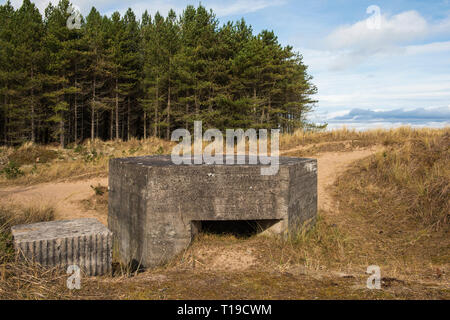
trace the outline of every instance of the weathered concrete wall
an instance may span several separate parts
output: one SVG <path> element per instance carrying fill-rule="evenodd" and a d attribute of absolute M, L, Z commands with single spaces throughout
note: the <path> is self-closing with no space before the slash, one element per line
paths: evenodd
<path fill-rule="evenodd" d="M 23 225 L 18 225 L 11 228 L 16 253 L 22 258 L 39 263 L 44 266 L 48 266 L 52 267 L 59 266 L 65 267 L 69 265 L 77 265 L 87 275 L 91 276 L 107 274 L 111 272 L 112 233 L 105 226 L 95 219 L 85 218 L 81 219 L 62 221 L 45 222 Z"/>
<path fill-rule="evenodd" d="M 295 231 L 305 222 L 315 217 L 317 210 L 317 165 L 314 159 L 280 158 L 280 170 L 276 176 L 261 176 L 261 165 L 173 165 L 169 156 L 111 159 L 109 170 L 109 207 L 108 224 L 114 235 L 114 241 L 123 262 L 135 262 L 147 267 L 155 266 L 165 262 L 186 248 L 189 244 L 198 227 L 197 221 L 256 220 L 279 219 L 279 223 L 269 229 L 277 233 Z"/>

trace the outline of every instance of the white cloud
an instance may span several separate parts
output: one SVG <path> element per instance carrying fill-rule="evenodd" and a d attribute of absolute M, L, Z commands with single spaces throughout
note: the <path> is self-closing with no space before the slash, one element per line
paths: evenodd
<path fill-rule="evenodd" d="M 450 52 L 450 41 L 445 41 L 441 42 L 435 42 L 427 44 L 421 45 L 412 45 L 405 47 L 406 51 L 405 53 L 409 55 L 422 54 L 436 53 L 445 52 Z"/>
<path fill-rule="evenodd" d="M 393 81 L 389 81 L 384 84 L 376 84 L 366 83 L 352 90 L 345 90 L 344 85 L 336 86 L 336 90 L 328 90 L 323 94 L 319 94 L 317 97 L 322 105 L 329 107 L 350 107 L 354 108 L 361 107 L 369 108 L 373 109 L 377 107 L 399 107 L 407 105 L 416 106 L 427 107 L 431 104 L 437 105 L 443 101 L 450 101 L 450 82 L 441 84 L 437 83 L 427 84 L 429 83 L 423 83 L 400 85 L 395 85 Z M 344 78 L 341 81 L 351 85 L 348 80 Z M 342 92 L 336 92 L 339 88 Z"/>
<path fill-rule="evenodd" d="M 311 70 L 315 72 L 330 71 L 342 71 L 366 61 L 369 56 L 375 57 L 379 62 L 384 58 L 389 58 L 394 55 L 403 56 L 428 55 L 432 54 L 447 53 L 450 55 L 450 41 L 441 41 L 417 45 L 397 46 L 392 46 L 383 50 L 373 51 L 368 53 L 367 51 L 345 49 L 341 50 L 333 50 L 329 49 L 323 50 L 304 48 L 297 48 L 296 50 L 302 54 L 304 59 L 305 64 L 309 66 Z"/>
<path fill-rule="evenodd" d="M 448 34 L 450 31 L 450 16 L 447 16 L 447 18 L 432 26 L 432 30 L 430 30 L 434 33 L 444 33 Z"/>
<path fill-rule="evenodd" d="M 350 48 L 362 51 L 367 51 L 376 52 L 382 49 L 422 38 L 428 34 L 429 30 L 429 26 L 427 22 L 420 14 L 415 11 L 407 11 L 390 17 L 386 15 L 381 15 L 380 20 L 380 29 L 369 28 L 367 24 L 368 19 L 363 20 L 349 26 L 342 26 L 338 28 L 329 35 L 326 40 L 329 46 L 334 49 L 346 49 Z"/>
<path fill-rule="evenodd" d="M 334 52 L 334 56 L 329 65 L 330 70 L 342 70 L 359 64 L 371 56 L 380 56 L 406 54 L 417 54 L 431 52 L 437 52 L 448 51 L 449 43 L 445 41 L 422 45 L 414 45 L 414 43 L 425 40 L 432 36 L 446 34 L 450 34 L 450 16 L 445 19 L 435 23 L 429 23 L 416 11 L 407 11 L 391 16 L 384 14 L 380 15 L 379 28 L 370 28 L 368 25 L 369 18 L 357 22 L 351 25 L 340 26 L 329 34 L 325 40 L 325 44 L 326 50 Z"/>

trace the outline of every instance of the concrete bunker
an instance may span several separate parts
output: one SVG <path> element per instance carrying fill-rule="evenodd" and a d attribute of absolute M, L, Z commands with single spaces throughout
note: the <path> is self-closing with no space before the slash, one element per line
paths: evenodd
<path fill-rule="evenodd" d="M 115 250 L 123 263 L 137 262 L 144 267 L 154 267 L 166 262 L 187 248 L 195 235 L 203 228 L 225 228 L 230 225 L 241 226 L 249 225 L 257 226 L 266 233 L 283 234 L 297 231 L 305 222 L 314 221 L 317 213 L 317 162 L 313 159 L 291 158 L 283 157 L 279 158 L 279 169 L 277 174 L 272 176 L 261 175 L 262 163 L 252 164 L 217 165 L 213 164 L 183 165 L 175 165 L 169 156 L 149 156 L 132 158 L 111 159 L 109 173 L 109 202 L 108 225 L 113 234 Z"/>

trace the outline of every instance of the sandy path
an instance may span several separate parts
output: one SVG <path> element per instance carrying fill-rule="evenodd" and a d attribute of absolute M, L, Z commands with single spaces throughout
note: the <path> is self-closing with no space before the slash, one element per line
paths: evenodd
<path fill-rule="evenodd" d="M 48 204 L 53 205 L 56 209 L 56 219 L 61 220 L 88 217 L 92 217 L 96 218 L 106 225 L 108 218 L 94 210 L 86 210 L 83 206 L 80 201 L 90 198 L 94 193 L 90 186 L 95 186 L 99 184 L 106 186 L 108 182 L 108 178 L 96 178 L 87 180 L 71 182 L 45 183 L 27 187 L 19 186 L 0 189 L 0 201 L 12 201 L 23 204 Z M 324 153 L 317 156 L 319 169 L 318 182 L 318 194 L 319 208 L 332 215 L 335 212 L 332 197 L 327 191 L 327 187 L 333 183 L 339 174 L 341 174 L 352 162 L 368 156 L 377 150 L 375 148 L 345 152 L 336 152 Z"/>
<path fill-rule="evenodd" d="M 337 213 L 332 196 L 328 191 L 329 186 L 333 184 L 337 177 L 345 171 L 351 163 L 369 156 L 379 150 L 379 147 L 374 147 L 369 149 L 365 149 L 347 152 L 335 152 L 323 153 L 316 157 L 318 161 L 318 199 L 319 209 L 325 211 L 329 214 Z"/>
<path fill-rule="evenodd" d="M 56 219 L 60 220 L 90 217 L 96 218 L 106 225 L 107 217 L 100 214 L 94 210 L 90 210 L 86 211 L 80 201 L 90 198 L 94 193 L 90 186 L 96 186 L 99 184 L 106 186 L 108 182 L 108 178 L 98 178 L 88 180 L 71 182 L 49 183 L 40 184 L 27 187 L 19 186 L 0 189 L 0 197 L 1 201 L 12 201 L 23 205 L 34 204 L 48 204 L 54 206 L 56 210 Z"/>

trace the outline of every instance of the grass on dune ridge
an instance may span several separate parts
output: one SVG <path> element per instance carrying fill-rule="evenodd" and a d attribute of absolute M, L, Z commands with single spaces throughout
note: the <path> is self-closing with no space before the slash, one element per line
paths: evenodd
<path fill-rule="evenodd" d="M 347 261 L 372 263 L 376 262 L 404 274 L 420 275 L 436 273 L 441 277 L 444 269 L 448 269 L 450 260 L 450 239 L 448 235 L 450 230 L 450 133 L 446 131 L 435 135 L 425 135 L 409 139 L 399 146 L 389 146 L 372 156 L 357 162 L 338 178 L 333 189 L 341 212 L 346 214 L 332 219 L 342 230 L 351 235 L 354 248 L 347 256 Z"/>
<path fill-rule="evenodd" d="M 64 149 L 53 146 L 45 146 L 26 143 L 18 147 L 0 147 L 0 185 L 23 184 L 31 184 L 69 179 L 82 179 L 97 176 L 106 176 L 108 168 L 108 162 L 110 158 L 163 154 L 170 154 L 175 142 L 166 141 L 153 137 L 145 140 L 131 139 L 127 141 L 116 141 L 86 140 L 84 144 L 72 145 Z M 392 146 L 401 144 L 411 139 L 438 136 L 450 129 L 413 129 L 409 127 L 402 127 L 397 129 L 385 130 L 380 129 L 360 132 L 355 130 L 343 129 L 328 131 L 307 131 L 299 130 L 292 134 L 282 134 L 280 140 L 281 155 L 289 156 L 312 156 L 320 152 L 335 151 L 345 151 L 377 145 Z"/>
<path fill-rule="evenodd" d="M 409 222 L 422 224 L 425 228 L 440 229 L 450 224 L 450 131 L 440 135 L 408 139 L 401 147 L 388 147 L 372 156 L 359 162 L 347 171 L 347 173 L 338 180 L 337 185 L 340 197 L 346 192 L 363 196 L 368 200 L 374 200 L 363 203 L 365 207 L 372 206 L 377 214 L 385 214 L 392 215 L 394 211 L 406 214 Z"/>

